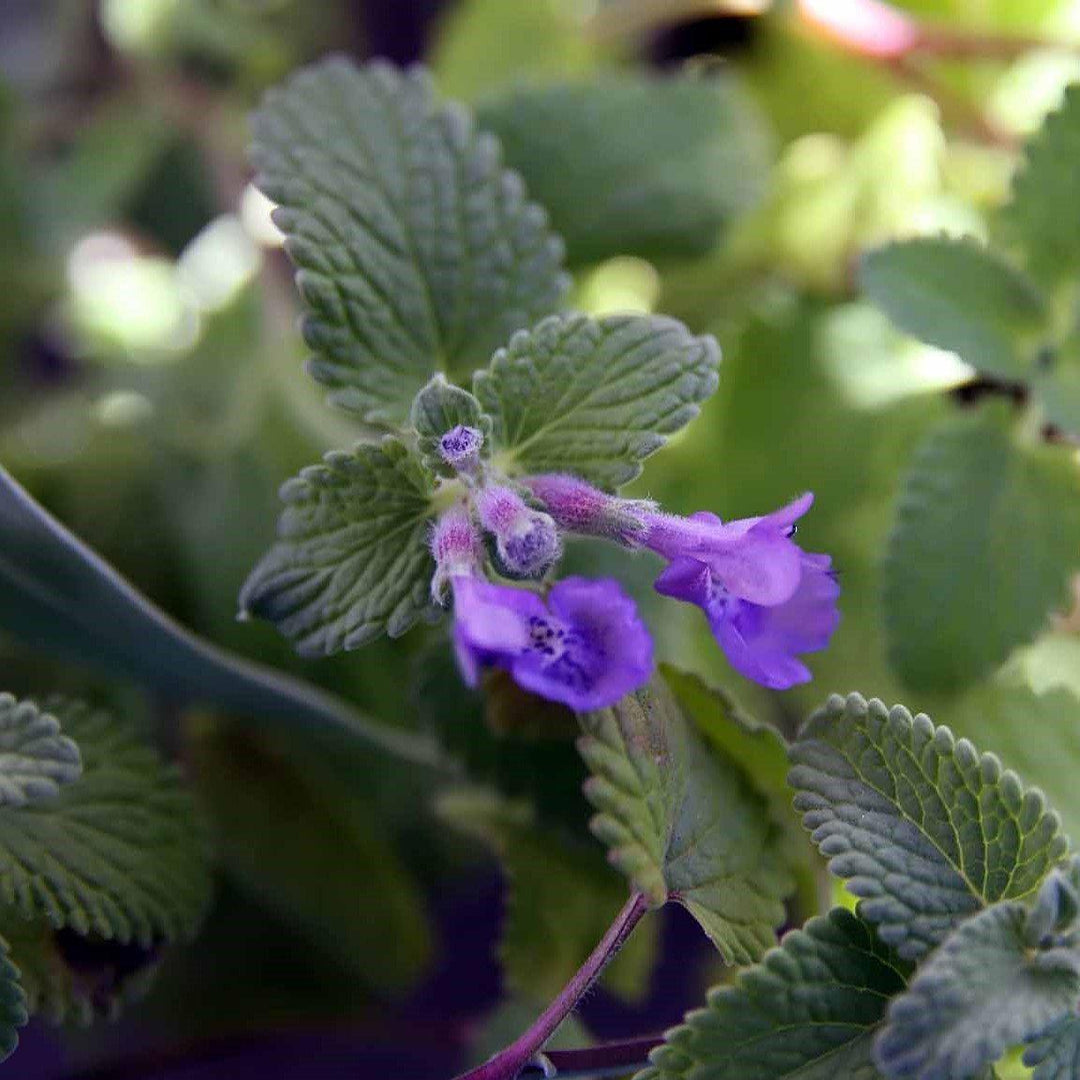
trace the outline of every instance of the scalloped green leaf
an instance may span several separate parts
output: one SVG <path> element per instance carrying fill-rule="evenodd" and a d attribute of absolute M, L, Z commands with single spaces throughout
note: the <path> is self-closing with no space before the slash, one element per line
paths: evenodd
<path fill-rule="evenodd" d="M 1073 85 L 1066 90 L 1061 106 L 1047 117 L 1040 129 L 1027 144 L 1024 163 L 1015 174 L 1011 200 L 1003 209 L 1000 220 L 1004 235 L 1020 249 L 1031 272 L 1048 284 L 1055 285 L 1071 282 L 1080 268 L 1080 221 L 1072 210 L 1080 201 L 1080 171 L 1076 168 L 1080 158 L 1080 85 Z"/>
<path fill-rule="evenodd" d="M 609 859 L 654 906 L 672 899 L 687 907 L 728 963 L 751 963 L 773 944 L 784 915 L 783 899 L 793 887 L 778 851 L 779 837 L 769 820 L 765 803 L 739 768 L 711 748 L 681 710 L 666 683 L 660 677 L 611 708 L 584 715 L 579 750 L 592 774 L 585 786 L 586 796 L 598 812 L 589 827 L 609 849 Z"/>
<path fill-rule="evenodd" d="M 429 592 L 434 566 L 428 546 L 428 523 L 431 513 L 427 479 L 402 443 L 388 438 L 379 446 L 360 444 L 351 452 L 328 452 L 322 464 L 308 467 L 282 487 L 281 496 L 286 505 L 278 524 L 278 541 L 254 569 L 240 593 L 241 616 L 255 615 L 273 622 L 303 656 L 318 656 L 358 647 L 384 632 L 395 638 L 433 611 Z"/>
<path fill-rule="evenodd" d="M 202 823 L 180 774 L 133 734 L 128 725 L 77 703 L 58 701 L 45 704 L 80 748 L 84 771 L 78 782 L 64 786 L 55 798 L 21 807 L 0 806 L 0 900 L 28 919 L 41 914 L 55 927 L 68 927 L 78 933 L 147 947 L 165 940 L 192 938 L 199 926 L 211 895 L 207 840 Z"/>
<path fill-rule="evenodd" d="M 29 1019 L 26 995 L 21 982 L 21 974 L 19 968 L 10 960 L 10 950 L 7 942 L 0 938 L 0 1062 L 6 1060 L 16 1049 L 19 1041 L 17 1029 L 25 1025 Z"/>
<path fill-rule="evenodd" d="M 916 238 L 887 246 L 865 254 L 860 267 L 860 286 L 900 329 L 928 343 L 953 352 L 983 374 L 1010 380 L 1022 379 L 1031 374 L 1038 333 L 1044 329 L 1047 313 L 1042 294 L 1027 275 L 972 239 L 940 236 Z"/>
<path fill-rule="evenodd" d="M 12 958 L 18 967 L 29 1013 L 56 1025 L 71 1024 L 85 1027 L 99 1019 L 111 1021 L 118 1018 L 125 1006 L 140 1000 L 152 986 L 161 963 L 161 949 L 155 946 L 144 947 L 134 942 L 124 944 L 93 937 L 83 937 L 70 930 L 53 928 L 44 917 L 25 919 L 9 908 L 0 909 L 0 931 L 10 944 Z"/>
<path fill-rule="evenodd" d="M 794 804 L 834 874 L 847 881 L 848 891 L 861 898 L 860 915 L 876 924 L 881 938 L 906 958 L 914 960 L 941 943 L 966 918 L 989 904 L 1029 896 L 1069 848 L 1056 813 L 1047 809 L 1041 791 L 1026 788 L 990 754 L 980 754 L 967 739 L 956 740 L 946 727 L 936 727 L 928 716 L 852 694 L 845 699 L 836 694 L 810 716 L 789 753 L 793 766 L 788 781 L 797 792 Z"/>
<path fill-rule="evenodd" d="M 471 427 L 480 431 L 486 438 L 480 456 L 489 457 L 490 445 L 491 419 L 484 413 L 475 397 L 466 390 L 448 382 L 443 374 L 438 374 L 420 390 L 413 402 L 410 412 L 410 425 L 417 434 L 419 446 L 425 464 L 428 468 L 445 475 L 454 475 L 454 469 L 443 460 L 440 451 L 440 439 L 447 432 L 460 425 Z"/>
<path fill-rule="evenodd" d="M 931 432 L 917 450 L 901 495 L 883 566 L 883 598 L 889 656 L 898 673 L 914 688 L 952 691 L 967 685 L 1005 660 L 1013 648 L 1030 640 L 1047 624 L 1052 609 L 1069 607 L 1068 578 L 1080 565 L 1080 472 L 1070 452 L 1059 446 L 1018 445 L 1009 408 L 995 405 L 956 415 Z"/>
<path fill-rule="evenodd" d="M 628 895 L 624 879 L 602 860 L 594 845 L 585 849 L 537 822 L 528 803 L 507 801 L 490 791 L 479 789 L 456 789 L 441 795 L 435 807 L 440 818 L 488 846 L 498 857 L 510 884 L 499 951 L 506 983 L 519 997 L 545 1004 L 556 996 L 604 934 Z M 656 957 L 658 921 L 651 919 L 641 922 L 602 975 L 604 986 L 621 997 L 635 999 L 643 996 Z"/>
<path fill-rule="evenodd" d="M 889 1000 L 903 991 L 911 968 L 877 938 L 872 927 L 844 908 L 837 908 L 786 934 L 780 946 L 767 953 L 760 964 L 741 973 L 733 983 L 710 990 L 705 1007 L 690 1013 L 683 1024 L 666 1033 L 664 1044 L 650 1054 L 651 1065 L 634 1080 L 782 1080 L 793 1077 L 799 1080 L 880 1080 L 873 1063 L 872 1040 L 884 1017 Z"/>
<path fill-rule="evenodd" d="M 771 153 L 761 119 L 735 81 L 726 77 L 668 77 L 629 73 L 604 75 L 592 81 L 522 87 L 479 108 L 479 123 L 499 136 L 508 163 L 522 174 L 531 194 L 543 204 L 566 243 L 569 260 L 577 265 L 622 254 L 649 257 L 698 256 L 713 248 L 728 221 L 755 203 L 766 186 Z"/>
<path fill-rule="evenodd" d="M 958 927 L 919 969 L 906 992 L 891 1003 L 886 1025 L 875 1042 L 875 1059 L 880 1069 L 893 1080 L 965 1080 L 999 1059 L 1009 1047 L 1037 1036 L 1058 1018 L 1069 1013 L 1080 994 L 1080 952 L 1059 946 L 1032 950 L 1025 941 L 1026 906 L 1016 902 L 999 904 L 978 913 Z"/>
<path fill-rule="evenodd" d="M 547 318 L 531 329 L 514 334 L 507 346 L 496 351 L 488 368 L 474 375 L 474 393 L 493 420 L 494 439 L 506 463 L 523 472 L 569 471 L 607 489 L 629 482 L 641 472 L 640 462 L 698 414 L 698 407 L 718 386 L 719 347 L 711 336 L 695 337 L 678 321 L 655 316 L 615 315 L 596 320 L 577 313 Z"/>
<path fill-rule="evenodd" d="M 53 798 L 58 794 L 61 786 L 77 780 L 81 773 L 81 760 L 77 745 L 61 733 L 59 723 L 55 717 L 43 712 L 31 701 L 19 701 L 9 693 L 0 693 L 0 806 L 18 807 Z"/>
<path fill-rule="evenodd" d="M 1074 1080 L 1080 1073 L 1080 1017 L 1074 1014 L 1060 1019 L 1034 1039 L 1024 1052 L 1023 1064 L 1033 1069 L 1032 1080 Z"/>
<path fill-rule="evenodd" d="M 333 389 L 332 399 L 374 422 L 404 422 L 414 395 L 438 369 L 459 377 L 486 363 L 493 349 L 517 330 L 559 307 L 570 282 L 561 268 L 563 244 L 547 227 L 545 211 L 527 200 L 519 176 L 503 168 L 495 137 L 477 130 L 465 109 L 436 102 L 427 73 L 417 69 L 401 72 L 380 61 L 359 68 L 343 57 L 334 57 L 301 70 L 268 94 L 253 121 L 251 154 L 260 188 L 278 205 L 274 219 L 286 235 L 286 249 L 298 269 L 297 283 L 309 311 L 303 335 L 317 355 L 308 365 L 313 376 Z"/>

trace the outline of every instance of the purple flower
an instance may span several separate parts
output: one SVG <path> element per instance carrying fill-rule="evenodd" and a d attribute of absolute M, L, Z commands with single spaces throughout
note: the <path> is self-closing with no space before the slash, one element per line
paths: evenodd
<path fill-rule="evenodd" d="M 528 506 L 517 492 L 504 485 L 492 484 L 482 488 L 476 495 L 476 507 L 481 526 L 494 536 L 500 569 L 507 576 L 518 578 L 541 578 L 561 556 L 561 538 L 555 523 L 549 515 Z"/>
<path fill-rule="evenodd" d="M 671 560 L 654 584 L 659 593 L 696 604 L 704 610 L 711 630 L 733 667 L 746 677 L 772 689 L 783 689 L 811 680 L 810 670 L 796 656 L 825 648 L 837 626 L 839 589 L 828 556 L 803 552 L 791 539 L 795 521 L 810 508 L 812 497 L 809 493 L 770 515 L 724 523 L 715 515 L 700 512 L 685 520 L 658 514 L 644 542 Z"/>
<path fill-rule="evenodd" d="M 464 425 L 457 425 L 441 437 L 439 443 L 439 452 L 444 461 L 459 470 L 469 472 L 474 471 L 479 462 L 479 457 L 484 441 L 483 433 L 478 429 Z"/>
<path fill-rule="evenodd" d="M 652 641 L 631 600 L 614 579 L 592 580 L 573 576 L 560 581 L 551 589 L 547 604 L 534 592 L 497 585 L 475 577 L 452 578 L 455 608 L 454 643 L 464 680 L 475 687 L 482 666 L 504 667 L 521 687 L 582 712 L 608 707 L 647 681 L 653 669 Z"/>

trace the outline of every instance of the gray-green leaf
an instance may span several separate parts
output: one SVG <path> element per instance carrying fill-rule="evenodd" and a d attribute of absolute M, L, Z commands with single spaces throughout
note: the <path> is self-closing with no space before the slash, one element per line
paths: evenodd
<path fill-rule="evenodd" d="M 0 899 L 26 918 L 43 915 L 56 927 L 69 927 L 78 933 L 148 946 L 159 941 L 193 936 L 209 901 L 210 881 L 206 836 L 190 795 L 177 770 L 166 765 L 121 722 L 77 704 L 56 702 L 49 707 L 80 748 L 84 771 L 79 781 L 64 786 L 55 798 L 20 807 L 0 806 Z"/>
<path fill-rule="evenodd" d="M 864 291 L 902 330 L 934 346 L 953 351 L 981 373 L 1014 381 L 1030 374 L 1038 332 L 1043 326 L 1046 314 L 1042 295 L 1026 275 L 986 248 L 969 239 L 942 236 L 915 238 L 867 253 L 861 264 L 860 282 Z"/>
<path fill-rule="evenodd" d="M 1069 573 L 1080 566 L 1080 473 L 1070 453 L 1058 446 L 1020 446 L 1014 436 L 1009 408 L 997 405 L 954 416 L 932 432 L 918 449 L 904 485 L 885 559 L 883 598 L 890 660 L 907 683 L 919 689 L 955 690 L 971 682 L 1005 660 L 1012 649 L 1032 639 L 1047 622 L 1054 607 L 1067 608 Z"/>
<path fill-rule="evenodd" d="M 548 318 L 530 330 L 515 334 L 507 347 L 496 352 L 488 369 L 476 373 L 473 391 L 494 422 L 494 438 L 509 465 L 527 472 L 563 471 L 573 473 L 607 489 L 622 485 L 641 473 L 640 461 L 663 445 L 666 436 L 677 431 L 697 415 L 699 404 L 716 390 L 719 349 L 713 337 L 693 337 L 681 323 L 667 318 L 630 315 L 610 316 L 596 320 L 577 314 Z"/>
<path fill-rule="evenodd" d="M 1074 1013 L 1059 1020 L 1033 1040 L 1023 1055 L 1023 1064 L 1033 1069 L 1032 1080 L 1073 1080 L 1080 1075 L 1080 1017 Z"/>
<path fill-rule="evenodd" d="M 255 615 L 272 621 L 303 655 L 317 656 L 357 647 L 383 632 L 399 637 L 418 619 L 432 611 L 429 589 L 434 566 L 427 544 L 428 520 L 431 513 L 426 481 L 417 463 L 399 441 L 388 439 L 378 446 L 358 445 L 351 453 L 333 452 L 326 455 L 323 464 L 309 467 L 283 486 L 280 496 L 287 505 L 278 523 L 278 541 L 251 574 L 240 594 L 241 613 Z"/>
<path fill-rule="evenodd" d="M 748 208 L 764 190 L 771 155 L 761 119 L 734 81 L 726 78 L 670 78 L 625 74 L 569 84 L 524 87 L 479 109 L 479 123 L 499 135 L 508 163 L 522 174 L 532 195 L 544 205 L 566 243 L 570 261 L 579 264 L 622 254 L 652 257 L 700 255 L 712 248 L 727 220 Z"/>
<path fill-rule="evenodd" d="M 0 1062 L 4 1061 L 14 1052 L 18 1044 L 17 1029 L 25 1025 L 28 1020 L 25 994 L 20 983 L 20 972 L 9 958 L 9 950 L 6 942 L 0 937 Z"/>
<path fill-rule="evenodd" d="M 634 1080 L 780 1080 L 797 1077 L 801 1080 L 880 1080 L 872 1059 L 872 1040 L 891 998 L 903 991 L 909 967 L 876 937 L 872 928 L 846 909 L 838 908 L 785 935 L 780 947 L 769 952 L 759 965 L 742 973 L 732 985 L 717 987 L 709 993 L 706 1007 L 689 1014 L 684 1024 L 667 1033 L 664 1045 L 651 1052 L 652 1065 Z"/>
<path fill-rule="evenodd" d="M 845 699 L 835 694 L 810 717 L 789 753 L 794 766 L 788 780 L 796 790 L 795 805 L 835 875 L 847 879 L 848 890 L 863 899 L 860 914 L 878 925 L 880 936 L 906 958 L 917 958 L 943 941 L 956 926 L 974 912 L 997 901 L 1020 898 L 1032 893 L 1068 848 L 1057 815 L 1047 809 L 1040 791 L 1025 790 L 1014 773 L 1003 771 L 995 756 L 978 753 L 968 740 L 955 740 L 947 728 L 935 726 L 929 717 L 852 694 Z"/>
<path fill-rule="evenodd" d="M 1015 175 L 1011 202 L 1002 210 L 1001 221 L 1003 233 L 1020 248 L 1033 274 L 1052 285 L 1071 281 L 1080 267 L 1080 219 L 1074 211 L 1080 200 L 1080 171 L 1076 168 L 1080 157 L 1080 85 L 1073 85 L 1066 90 L 1061 108 L 1047 117 L 1042 126 L 1027 145 L 1025 163 Z"/>
<path fill-rule="evenodd" d="M 609 847 L 609 858 L 655 906 L 674 899 L 690 911 L 729 963 L 748 963 L 758 958 L 775 940 L 775 929 L 783 920 L 783 898 L 792 887 L 777 851 L 778 836 L 768 820 L 765 803 L 736 766 L 713 751 L 683 713 L 660 677 L 610 708 L 583 716 L 579 749 L 592 774 L 584 790 L 598 812 L 590 828 Z"/>
<path fill-rule="evenodd" d="M 10 694 L 0 692 L 0 806 L 19 806 L 56 797 L 61 785 L 77 780 L 81 772 L 81 761 L 77 745 L 61 733 L 59 723 L 54 716 L 41 712 L 32 701 L 18 701 Z"/>
<path fill-rule="evenodd" d="M 893 1080 L 965 1080 L 996 1060 L 1011 1046 L 1034 1037 L 1071 1009 L 1080 994 L 1080 953 L 1061 947 L 1028 951 L 1023 930 L 1028 913 L 1024 905 L 1016 902 L 996 905 L 965 921 L 920 968 L 905 994 L 891 1003 L 886 1024 L 875 1043 L 875 1057 L 880 1069 Z"/>
<path fill-rule="evenodd" d="M 371 421 L 401 423 L 415 394 L 437 369 L 464 377 L 487 361 L 493 349 L 513 332 L 557 308 L 569 285 L 561 266 L 562 244 L 548 228 L 545 212 L 527 200 L 519 177 L 503 168 L 498 144 L 491 135 L 478 132 L 464 109 L 436 103 L 427 74 L 416 69 L 403 73 L 381 62 L 358 68 L 340 56 L 308 67 L 268 94 L 253 123 L 252 159 L 258 171 L 257 184 L 279 205 L 275 219 L 286 235 L 286 248 L 298 269 L 297 282 L 310 311 L 304 327 L 305 340 L 318 354 L 309 367 L 314 377 L 334 389 L 333 398 Z"/>

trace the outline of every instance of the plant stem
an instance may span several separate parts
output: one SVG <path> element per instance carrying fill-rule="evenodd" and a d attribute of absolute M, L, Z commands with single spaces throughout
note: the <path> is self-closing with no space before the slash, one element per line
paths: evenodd
<path fill-rule="evenodd" d="M 604 968 L 617 953 L 648 909 L 648 902 L 641 893 L 633 893 L 597 946 L 564 988 L 524 1034 L 514 1042 L 483 1064 L 459 1076 L 456 1080 L 513 1080 L 537 1054 L 564 1018 L 573 1010 L 593 984 Z"/>

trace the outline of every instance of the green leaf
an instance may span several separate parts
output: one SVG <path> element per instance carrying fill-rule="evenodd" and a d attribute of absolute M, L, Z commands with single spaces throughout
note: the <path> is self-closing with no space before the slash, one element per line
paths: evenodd
<path fill-rule="evenodd" d="M 321 465 L 308 467 L 282 487 L 281 496 L 286 505 L 278 524 L 278 541 L 251 574 L 240 594 L 241 615 L 255 615 L 273 622 L 303 656 L 315 656 L 356 648 L 384 632 L 395 638 L 433 611 L 429 591 L 434 565 L 428 547 L 428 522 L 431 510 L 425 477 L 402 443 L 388 438 L 379 446 L 360 444 L 351 453 L 330 452 Z"/>
<path fill-rule="evenodd" d="M 509 165 L 521 173 L 531 194 L 548 210 L 553 224 L 565 240 L 570 263 L 582 264 L 618 255 L 653 257 L 702 255 L 715 245 L 725 224 L 753 204 L 765 189 L 771 152 L 761 119 L 733 79 L 722 77 L 696 78 L 624 74 L 603 76 L 593 81 L 524 87 L 479 109 L 479 123 L 499 136 Z"/>
<path fill-rule="evenodd" d="M 640 462 L 698 414 L 698 405 L 716 390 L 719 349 L 711 337 L 693 337 L 682 324 L 667 318 L 625 315 L 594 320 L 580 314 L 547 318 L 532 329 L 515 334 L 507 347 L 497 350 L 488 369 L 476 373 L 473 391 L 493 420 L 495 441 L 515 468 L 527 472 L 568 471 L 609 489 L 625 483 L 641 473 Z"/>
<path fill-rule="evenodd" d="M 379 821 L 377 809 L 324 762 L 316 759 L 300 747 L 204 720 L 192 729 L 189 745 L 196 791 L 210 818 L 216 846 L 227 872 L 244 891 L 301 933 L 321 953 L 384 992 L 398 993 L 414 984 L 429 959 L 431 941 L 423 900 Z M 366 896 L 378 901 L 360 905 Z"/>
<path fill-rule="evenodd" d="M 194 936 L 209 901 L 210 881 L 206 835 L 178 770 L 166 765 L 123 724 L 102 712 L 94 712 L 81 705 L 57 701 L 49 707 L 80 748 L 84 772 L 78 782 L 64 786 L 55 798 L 20 807 L 0 806 L 0 899 L 27 918 L 42 914 L 54 925 L 124 943 L 134 941 L 145 947 L 161 941 Z"/>
<path fill-rule="evenodd" d="M 0 1062 L 4 1061 L 14 1052 L 18 1044 L 17 1029 L 25 1025 L 28 1020 L 25 994 L 21 984 L 19 969 L 10 961 L 8 944 L 0 937 Z"/>
<path fill-rule="evenodd" d="M 663 663 L 661 670 L 664 679 L 685 714 L 728 761 L 736 765 L 767 802 L 770 819 L 782 836 L 780 847 L 784 860 L 798 879 L 800 895 L 808 910 L 816 909 L 819 862 L 806 834 L 791 813 L 791 792 L 787 783 L 788 763 L 787 742 L 776 729 L 747 715 L 729 695 L 719 688 L 709 685 L 696 675 Z"/>
<path fill-rule="evenodd" d="M 883 1018 L 890 998 L 903 991 L 909 967 L 875 936 L 873 928 L 846 909 L 838 908 L 785 935 L 780 947 L 770 951 L 759 965 L 741 973 L 732 985 L 711 989 L 706 1007 L 689 1014 L 684 1024 L 667 1033 L 664 1044 L 651 1053 L 652 1065 L 634 1080 L 705 1080 L 782 1080 L 789 1077 L 801 1080 L 879 1080 L 872 1059 L 872 1039 Z"/>
<path fill-rule="evenodd" d="M 508 987 L 521 997 L 545 1004 L 557 995 L 603 935 L 628 895 L 624 879 L 605 864 L 594 847 L 580 848 L 551 830 L 539 828 L 528 803 L 506 801 L 484 789 L 458 789 L 440 796 L 436 808 L 440 818 L 490 847 L 498 856 L 511 885 L 500 946 L 500 957 Z M 644 994 L 657 950 L 656 919 L 640 924 L 603 975 L 604 985 L 622 997 L 636 998 Z"/>
<path fill-rule="evenodd" d="M 447 381 L 443 375 L 438 374 L 416 394 L 410 412 L 410 425 L 416 431 L 424 463 L 428 468 L 446 475 L 453 475 L 454 471 L 441 457 L 439 444 L 441 437 L 456 426 L 463 425 L 477 429 L 485 436 L 485 442 L 480 454 L 486 458 L 490 452 L 491 419 L 483 411 L 479 403 L 471 393 Z"/>
<path fill-rule="evenodd" d="M 874 1044 L 877 1064 L 888 1077 L 933 1077 L 937 1080 L 967 1080 L 980 1069 L 996 1061 L 1011 1046 L 1036 1036 L 1056 1019 L 1070 1012 L 1080 992 L 1080 953 L 1061 946 L 1029 951 L 1024 932 L 1028 909 L 1020 903 L 1002 903 L 980 912 L 962 924 L 920 968 L 905 994 L 891 1003 L 886 1026 Z"/>
<path fill-rule="evenodd" d="M 1080 474 L 1070 453 L 1058 446 L 1019 446 L 1012 431 L 1010 411 L 1004 406 L 955 415 L 930 434 L 917 451 L 901 495 L 885 559 L 883 596 L 889 656 L 897 671 L 909 685 L 921 689 L 956 690 L 1004 661 L 1013 648 L 1036 637 L 1054 607 L 1068 607 L 1068 573 L 1080 566 Z"/>
<path fill-rule="evenodd" d="M 1031 1043 L 1024 1052 L 1023 1064 L 1033 1069 L 1032 1080 L 1072 1080 L 1080 1074 L 1080 1017 L 1072 1014 L 1057 1021 Z"/>
<path fill-rule="evenodd" d="M 751 963 L 771 945 L 784 914 L 782 900 L 792 887 L 776 850 L 776 836 L 762 801 L 738 768 L 712 751 L 680 709 L 667 685 L 658 677 L 650 685 L 625 698 L 613 707 L 583 716 L 579 749 L 592 774 L 585 793 L 598 812 L 590 824 L 594 834 L 609 847 L 609 859 L 654 906 L 675 899 L 691 912 L 728 963 Z"/>
<path fill-rule="evenodd" d="M 60 732 L 59 722 L 51 715 L 41 712 L 32 701 L 17 701 L 11 694 L 0 693 L 0 806 L 16 807 L 53 798 L 58 794 L 61 785 L 76 781 L 81 773 L 81 761 L 77 745 Z"/>
<path fill-rule="evenodd" d="M 358 740 L 420 765 L 430 766 L 437 758 L 432 743 L 368 719 L 340 699 L 269 668 L 239 658 L 195 636 L 174 622 L 32 499 L 0 465 L 0 625 L 25 645 L 87 665 L 110 676 L 133 680 L 167 701 L 210 703 L 229 712 L 255 719 L 261 724 L 298 728 L 327 744 L 354 746 Z"/>
<path fill-rule="evenodd" d="M 1032 273 L 1051 285 L 1065 284 L 1073 279 L 1080 268 L 1080 222 L 1072 210 L 1080 201 L 1080 171 L 1076 168 L 1080 157 L 1080 85 L 1073 85 L 1066 90 L 1061 107 L 1048 116 L 1026 147 L 1026 161 L 1015 174 L 1011 202 L 1001 211 L 1002 232 L 1021 250 Z"/>
<path fill-rule="evenodd" d="M 492 136 L 477 131 L 463 109 L 436 104 L 427 74 L 416 69 L 403 73 L 381 62 L 359 69 L 340 56 L 306 68 L 269 93 L 253 121 L 252 157 L 261 189 L 280 206 L 274 218 L 287 237 L 286 248 L 298 268 L 297 283 L 309 309 L 303 335 L 318 355 L 309 365 L 313 376 L 334 389 L 333 399 L 369 420 L 394 424 L 404 420 L 415 394 L 437 369 L 463 377 L 486 362 L 493 349 L 518 329 L 557 308 L 569 284 L 561 268 L 562 244 L 547 228 L 545 212 L 526 200 L 519 177 L 502 168 L 498 144 Z"/>
<path fill-rule="evenodd" d="M 1010 380 L 1022 379 L 1031 373 L 1037 332 L 1043 327 L 1046 316 L 1043 298 L 1035 285 L 1021 272 L 989 250 L 968 239 L 941 236 L 912 239 L 870 252 L 861 261 L 860 286 L 900 329 L 930 344 L 954 352 L 983 374 Z"/>
<path fill-rule="evenodd" d="M 905 958 L 915 959 L 942 942 L 961 921 L 986 905 L 1031 894 L 1069 846 L 1056 814 L 1048 810 L 1039 790 L 1025 790 L 1014 773 L 1003 770 L 994 755 L 978 753 L 967 739 L 955 740 L 948 728 L 935 726 L 929 717 L 852 694 L 845 699 L 833 694 L 808 720 L 789 754 L 794 766 L 788 780 L 796 791 L 795 806 L 835 875 L 847 880 L 847 890 L 863 899 L 860 915 L 877 924 L 879 935 Z"/>
<path fill-rule="evenodd" d="M 18 967 L 29 1013 L 55 1024 L 89 1025 L 97 1019 L 114 1020 L 122 1013 L 123 1007 L 144 997 L 155 980 L 161 960 L 161 949 L 155 946 L 145 948 L 133 942 L 123 944 L 94 937 L 83 937 L 67 929 L 55 930 L 44 917 L 25 919 L 9 908 L 0 910 L 0 929 L 10 945 L 12 958 Z"/>

